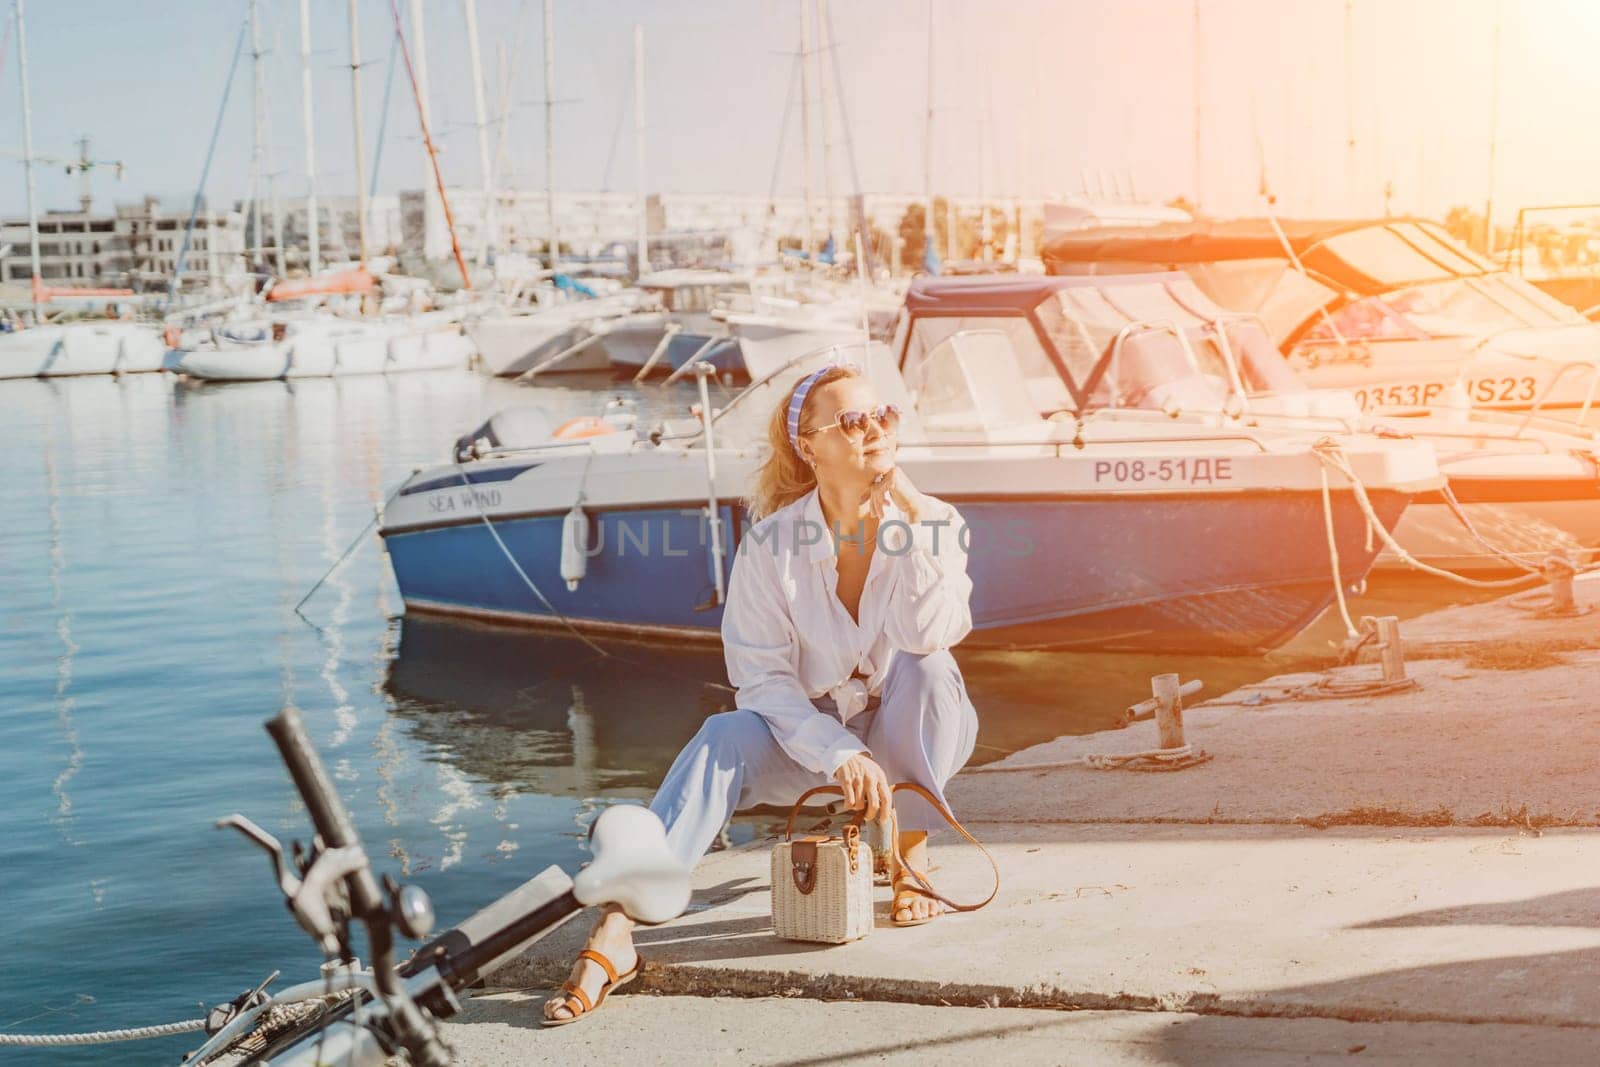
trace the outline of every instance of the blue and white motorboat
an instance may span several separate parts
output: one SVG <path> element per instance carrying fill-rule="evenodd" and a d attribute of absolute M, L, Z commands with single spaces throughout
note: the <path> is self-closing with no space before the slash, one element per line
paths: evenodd
<path fill-rule="evenodd" d="M 921 488 L 958 506 L 969 528 L 975 629 L 966 644 L 987 647 L 1243 652 L 1275 647 L 1301 631 L 1331 603 L 1337 584 L 1355 584 L 1367 574 L 1378 552 L 1353 485 L 1335 472 L 1324 496 L 1325 455 L 1334 449 L 1363 488 L 1374 518 L 1393 527 L 1415 495 L 1441 485 L 1433 449 L 1424 443 L 1278 429 L 1218 429 L 1175 422 L 1161 414 L 1073 423 L 1039 416 L 1005 334 L 990 329 L 950 337 L 927 355 L 913 396 L 883 344 L 852 349 L 884 397 L 903 404 L 901 464 Z M 457 462 L 421 471 L 399 488 L 380 526 L 407 610 L 639 638 L 716 641 L 731 558 L 752 525 L 741 499 L 760 460 L 768 414 L 799 375 L 839 353 L 825 350 L 794 362 L 742 391 L 725 408 L 695 420 L 669 420 L 641 437 L 621 420 L 608 433 L 591 424 L 584 435 L 537 420 L 519 429 L 502 415 L 458 443 Z M 1086 369 L 1093 379 L 1108 370 L 1102 360 Z"/>
<path fill-rule="evenodd" d="M 896 329 L 895 353 L 909 381 L 916 383 L 924 356 L 955 333 L 1002 330 L 1024 368 L 1034 407 L 1041 413 L 1080 409 L 1086 419 L 1143 418 L 1141 408 L 1180 422 L 1224 428 L 1290 427 L 1341 433 L 1368 431 L 1429 442 L 1437 452 L 1449 487 L 1423 495 L 1406 513 L 1394 535 L 1406 553 L 1429 566 L 1485 575 L 1539 565 L 1552 550 L 1583 558 L 1600 542 L 1600 462 L 1595 434 L 1568 423 L 1467 407 L 1411 406 L 1363 414 L 1361 401 L 1342 389 L 1311 389 L 1272 344 L 1259 317 L 1225 311 L 1209 299 L 1186 273 L 1164 272 L 1140 274 L 977 277 L 915 280 Z M 1100 378 L 1082 374 L 1104 354 L 1109 358 Z M 1396 553 L 1384 552 L 1379 565 L 1398 568 L 1407 565 Z"/>

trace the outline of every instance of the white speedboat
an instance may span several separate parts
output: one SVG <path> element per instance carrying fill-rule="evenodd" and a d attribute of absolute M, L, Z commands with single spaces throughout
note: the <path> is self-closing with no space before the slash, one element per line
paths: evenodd
<path fill-rule="evenodd" d="M 166 349 L 161 334 L 155 327 L 143 324 L 106 320 L 39 326 L 0 333 L 0 379 L 151 372 L 162 370 Z"/>
<path fill-rule="evenodd" d="M 1449 485 L 1420 496 L 1401 521 L 1395 537 L 1410 555 L 1431 565 L 1468 573 L 1502 572 L 1540 563 L 1550 551 L 1588 549 L 1600 544 L 1600 471 L 1593 432 L 1510 413 L 1434 407 L 1398 408 L 1364 415 L 1346 390 L 1310 390 L 1267 339 L 1258 319 L 1221 310 L 1181 272 L 1135 275 L 918 279 L 911 288 L 894 343 L 908 380 L 915 382 L 927 353 L 953 334 L 984 329 L 1003 332 L 1021 359 L 1034 410 L 1069 414 L 1081 423 L 1150 418 L 1219 428 L 1290 428 L 1329 433 L 1369 432 L 1431 444 Z M 1404 561 L 1386 553 L 1379 565 L 1400 567 Z"/>
<path fill-rule="evenodd" d="M 1474 406 L 1499 409 L 1570 408 L 1585 414 L 1600 398 L 1600 325 L 1526 281 L 1476 254 L 1427 220 L 1394 218 L 1348 222 L 1259 219 L 1210 221 L 1060 234 L 1047 243 L 1045 257 L 1052 272 L 1071 275 L 1182 269 L 1221 307 L 1259 315 L 1272 340 L 1312 387 L 1348 389 L 1365 411 L 1388 405 L 1430 405 L 1460 386 Z"/>

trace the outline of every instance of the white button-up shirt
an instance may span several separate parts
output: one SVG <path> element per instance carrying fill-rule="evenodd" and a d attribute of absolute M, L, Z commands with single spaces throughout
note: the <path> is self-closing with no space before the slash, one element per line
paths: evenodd
<path fill-rule="evenodd" d="M 878 694 L 895 651 L 927 654 L 956 645 L 971 630 L 970 591 L 959 511 L 931 497 L 928 511 L 914 527 L 894 504 L 887 505 L 854 620 L 837 597 L 837 553 L 860 551 L 853 540 L 834 541 L 815 490 L 757 523 L 743 536 L 733 565 L 721 629 L 728 674 L 737 691 L 738 707 L 762 714 L 782 749 L 802 767 L 829 775 L 865 746 L 836 718 L 815 708 L 812 698 L 833 696 L 845 721 L 864 705 L 859 682 L 846 684 L 859 671 L 870 694 Z"/>

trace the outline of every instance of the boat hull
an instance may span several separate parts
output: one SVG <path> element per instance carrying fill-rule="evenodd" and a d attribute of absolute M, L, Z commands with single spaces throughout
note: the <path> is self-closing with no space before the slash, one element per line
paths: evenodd
<path fill-rule="evenodd" d="M 746 371 L 754 381 L 778 370 L 794 360 L 822 348 L 834 345 L 849 345 L 862 343 L 862 331 L 859 326 L 842 325 L 802 326 L 798 327 L 785 324 L 752 322 L 735 324 L 734 332 L 739 342 Z"/>
<path fill-rule="evenodd" d="M 1465 574 L 1490 577 L 1518 572 L 1519 568 L 1489 547 L 1522 560 L 1528 566 L 1538 567 L 1552 551 L 1563 551 L 1587 564 L 1600 546 L 1600 484 L 1587 477 L 1499 485 L 1489 480 L 1451 479 L 1460 509 L 1479 536 L 1468 530 L 1437 491 L 1420 495 L 1394 530 L 1395 539 L 1409 554 L 1423 563 Z M 1382 570 L 1408 570 L 1407 563 L 1386 550 L 1376 564 Z"/>
<path fill-rule="evenodd" d="M 537 315 L 505 319 L 487 319 L 467 327 L 467 332 L 477 347 L 484 371 L 497 376 L 514 376 L 522 374 L 575 344 L 587 333 L 586 329 L 569 321 L 539 322 Z M 597 342 L 552 367 L 550 372 L 604 371 L 611 365 L 603 348 Z"/>
<path fill-rule="evenodd" d="M 1321 496 L 1315 492 L 1289 491 L 1168 497 L 1150 494 L 1060 499 L 952 499 L 973 531 L 969 558 L 975 628 L 965 647 L 1062 648 L 1201 653 L 1249 653 L 1278 646 L 1305 628 L 1331 603 L 1334 593 Z M 425 527 L 385 531 L 388 552 L 408 610 L 634 637 L 717 642 L 722 608 L 709 606 L 713 583 L 696 504 L 688 500 L 665 506 L 593 512 L 588 572 L 572 591 L 558 576 L 564 513 L 497 517 L 492 532 L 478 514 Z M 1377 550 L 1367 546 L 1362 519 L 1349 492 L 1335 493 L 1335 522 L 1344 584 L 1355 584 L 1369 572 Z M 1382 490 L 1370 495 L 1385 525 L 1393 526 L 1411 498 L 1403 492 Z M 724 508 L 724 528 L 745 536 L 749 528 L 742 511 Z M 542 598 L 521 581 L 506 551 L 537 586 Z"/>
<path fill-rule="evenodd" d="M 670 338 L 665 352 L 652 369 L 653 373 L 666 374 L 680 368 L 710 341 L 713 346 L 702 359 L 709 362 L 720 373 L 743 373 L 744 361 L 736 339 L 685 329 Z M 642 369 L 660 342 L 663 331 L 661 321 L 619 325 L 609 330 L 595 347 L 602 351 L 609 364 L 618 371 L 633 374 Z"/>
<path fill-rule="evenodd" d="M 456 330 L 411 331 L 399 330 L 341 334 L 316 332 L 282 341 L 197 349 L 182 353 L 177 369 L 191 377 L 216 381 L 244 381 L 391 373 L 445 369 L 468 365 L 474 350 L 471 340 Z"/>
<path fill-rule="evenodd" d="M 126 323 L 98 323 L 78 323 L 56 327 L 45 326 L 0 335 L 0 379 L 153 372 L 162 370 L 167 349 L 155 328 Z"/>

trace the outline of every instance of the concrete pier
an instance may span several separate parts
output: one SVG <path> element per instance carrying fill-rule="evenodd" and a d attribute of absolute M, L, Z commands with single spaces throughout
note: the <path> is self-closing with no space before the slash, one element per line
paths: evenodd
<path fill-rule="evenodd" d="M 1092 770 L 1081 757 L 1156 748 L 1157 723 L 1057 740 L 960 775 L 949 791 L 957 812 L 996 855 L 1005 883 L 991 907 L 904 931 L 887 925 L 888 890 L 880 890 L 880 927 L 868 939 L 835 948 L 782 942 L 769 933 L 767 841 L 709 856 L 697 871 L 695 901 L 682 919 L 637 934 L 646 973 L 588 1022 L 537 1032 L 540 1000 L 567 973 L 588 921 L 570 923 L 492 979 L 510 990 L 477 996 L 450 1031 L 467 1064 L 523 1063 L 535 1055 L 574 1064 L 693 1059 L 710 1063 L 951 1062 L 987 1055 L 1018 1063 L 1217 1064 L 1348 1061 L 1483 1063 L 1586 1061 L 1600 1039 L 1600 613 L 1541 618 L 1538 593 L 1420 616 L 1401 627 L 1413 689 L 1381 695 L 1326 695 L 1379 677 L 1374 662 L 1186 701 L 1186 740 L 1213 758 L 1179 771 Z M 982 896 L 989 868 L 949 833 L 934 840 L 935 880 L 954 898 Z M 1575 597 L 1582 608 L 1600 603 L 1600 579 L 1579 579 Z"/>

